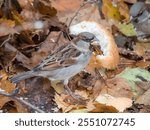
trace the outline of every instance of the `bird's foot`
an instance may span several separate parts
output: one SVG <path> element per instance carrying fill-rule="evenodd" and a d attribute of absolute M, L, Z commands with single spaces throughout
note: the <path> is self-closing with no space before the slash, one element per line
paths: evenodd
<path fill-rule="evenodd" d="M 85 101 L 85 99 L 79 95 L 77 95 L 73 92 L 71 90 L 66 84 L 65 86 L 66 90 L 69 95 L 74 99 L 80 101 Z"/>

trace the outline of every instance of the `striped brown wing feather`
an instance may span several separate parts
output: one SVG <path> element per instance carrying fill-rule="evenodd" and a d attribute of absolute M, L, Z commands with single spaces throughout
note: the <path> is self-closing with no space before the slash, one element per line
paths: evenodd
<path fill-rule="evenodd" d="M 60 68 L 65 67 L 67 67 L 71 65 L 76 63 L 78 61 L 76 61 L 78 56 L 81 54 L 81 51 L 77 50 L 75 47 L 70 44 L 66 45 L 64 45 L 59 48 L 50 55 L 44 60 L 36 67 L 35 68 L 34 70 L 51 70 Z"/>

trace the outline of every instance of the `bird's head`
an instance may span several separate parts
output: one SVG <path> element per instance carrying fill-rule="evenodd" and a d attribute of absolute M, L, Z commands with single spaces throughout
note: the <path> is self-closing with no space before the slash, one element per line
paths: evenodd
<path fill-rule="evenodd" d="M 138 21 L 141 20 L 145 17 L 147 17 L 144 15 L 148 15 L 144 13 L 146 13 L 146 4 L 143 2 L 136 2 L 135 5 L 134 3 L 130 9 L 130 13 L 131 19 L 130 17 L 131 21 L 138 23 L 136 22 L 140 22 Z"/>
<path fill-rule="evenodd" d="M 80 38 L 82 42 L 79 42 L 78 45 L 79 46 L 81 47 L 82 46 L 85 50 L 86 48 L 93 52 L 98 51 L 99 50 L 100 52 L 101 48 L 99 42 L 100 42 L 96 37 L 95 35 L 89 32 L 82 32 L 78 34 L 79 40 Z"/>
<path fill-rule="evenodd" d="M 96 41 L 98 42 L 99 41 L 95 36 L 93 33 L 87 32 L 82 32 L 77 35 L 82 39 L 82 40 L 86 42 L 91 42 L 89 43 L 93 42 L 97 42 Z"/>

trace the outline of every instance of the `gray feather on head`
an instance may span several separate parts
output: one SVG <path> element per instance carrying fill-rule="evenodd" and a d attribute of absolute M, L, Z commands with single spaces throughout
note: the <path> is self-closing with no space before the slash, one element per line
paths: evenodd
<path fill-rule="evenodd" d="M 130 15 L 133 17 L 135 17 L 139 15 L 139 13 L 143 13 L 141 12 L 146 8 L 145 3 L 141 2 L 138 2 L 134 4 L 130 9 Z"/>

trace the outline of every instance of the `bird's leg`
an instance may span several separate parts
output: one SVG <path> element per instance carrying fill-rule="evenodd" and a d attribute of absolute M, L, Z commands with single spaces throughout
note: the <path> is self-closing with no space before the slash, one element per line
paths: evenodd
<path fill-rule="evenodd" d="M 81 100 L 83 98 L 81 96 L 74 94 L 70 88 L 69 88 L 68 84 L 68 80 L 65 80 L 64 83 L 65 88 L 68 94 L 73 98 L 77 100 Z"/>
<path fill-rule="evenodd" d="M 108 89 L 110 88 L 108 84 L 107 83 L 106 78 L 107 80 L 107 76 L 104 71 L 106 70 L 101 68 L 99 71 L 96 67 L 95 70 L 96 74 L 98 74 L 98 75 L 101 80 L 101 82 L 103 82 L 106 87 L 106 92 L 108 95 Z"/>

